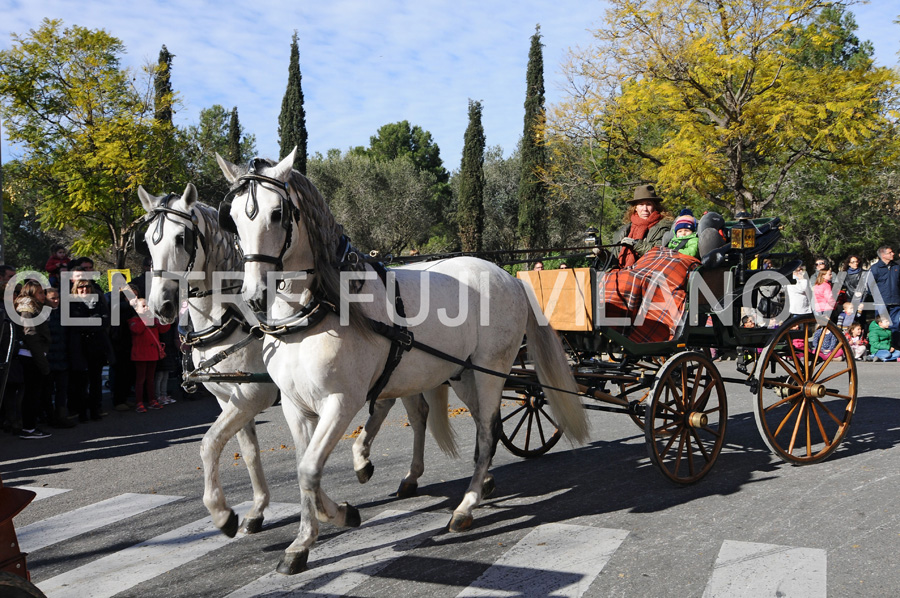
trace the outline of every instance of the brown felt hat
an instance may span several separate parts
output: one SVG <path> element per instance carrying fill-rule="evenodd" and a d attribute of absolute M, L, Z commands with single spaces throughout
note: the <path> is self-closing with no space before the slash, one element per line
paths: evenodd
<path fill-rule="evenodd" d="M 659 202 L 662 201 L 656 194 L 654 185 L 642 185 L 635 188 L 633 199 L 626 201 L 631 204 L 646 200 L 651 200 Z"/>

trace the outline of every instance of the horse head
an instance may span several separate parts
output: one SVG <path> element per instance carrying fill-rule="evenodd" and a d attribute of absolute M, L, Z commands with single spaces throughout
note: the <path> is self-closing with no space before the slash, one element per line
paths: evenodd
<path fill-rule="evenodd" d="M 220 206 L 219 221 L 222 227 L 237 234 L 244 257 L 244 281 L 242 290 L 244 299 L 257 312 L 267 312 L 271 272 L 313 270 L 314 259 L 304 218 L 300 210 L 301 194 L 292 182 L 299 178 L 306 180 L 299 172 L 292 170 L 296 148 L 278 164 L 259 158 L 252 159 L 246 169 L 229 162 L 217 154 L 216 159 L 226 178 L 232 185 L 232 190 Z"/>
<path fill-rule="evenodd" d="M 152 272 L 153 279 L 147 299 L 149 307 L 163 323 L 171 323 L 178 317 L 180 305 L 180 278 L 187 278 L 196 265 L 204 265 L 206 258 L 206 245 L 203 241 L 205 234 L 199 227 L 202 220 L 194 210 L 197 199 L 197 189 L 189 182 L 182 196 L 170 194 L 155 197 L 139 186 L 138 194 L 143 207 L 147 213 L 145 220 L 147 226 L 142 238 L 138 238 L 138 251 L 152 258 Z"/>

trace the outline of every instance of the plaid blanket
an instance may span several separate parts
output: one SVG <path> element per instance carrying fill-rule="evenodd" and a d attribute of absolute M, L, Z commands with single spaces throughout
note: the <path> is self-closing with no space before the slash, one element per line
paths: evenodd
<path fill-rule="evenodd" d="M 672 340 L 677 326 L 681 319 L 687 295 L 687 283 L 690 272 L 700 264 L 699 260 L 670 249 L 654 247 L 643 256 L 632 267 L 607 272 L 599 286 L 603 291 L 603 301 L 596 315 L 595 324 L 618 330 L 632 340 L 638 342 L 659 342 Z"/>

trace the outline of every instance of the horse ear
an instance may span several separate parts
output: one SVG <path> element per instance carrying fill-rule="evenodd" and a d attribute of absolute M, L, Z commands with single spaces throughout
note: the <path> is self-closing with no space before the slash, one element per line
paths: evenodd
<path fill-rule="evenodd" d="M 157 202 L 158 198 L 150 194 L 140 185 L 138 188 L 138 195 L 142 205 L 146 212 L 150 212 L 156 202 Z"/>
<path fill-rule="evenodd" d="M 223 158 L 216 152 L 216 160 L 225 177 L 229 183 L 234 183 L 240 176 L 239 167 Z"/>
<path fill-rule="evenodd" d="M 286 180 L 287 176 L 291 173 L 294 163 L 294 158 L 298 148 L 295 146 L 291 153 L 275 166 L 271 174 L 269 175 L 278 180 Z"/>
<path fill-rule="evenodd" d="M 189 182 L 186 187 L 182 195 L 182 198 L 186 206 L 190 206 L 198 200 L 198 194 L 196 188 L 193 184 Z"/>

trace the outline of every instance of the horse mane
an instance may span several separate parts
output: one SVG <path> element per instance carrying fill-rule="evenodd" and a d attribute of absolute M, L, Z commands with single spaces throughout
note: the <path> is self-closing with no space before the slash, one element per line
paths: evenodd
<path fill-rule="evenodd" d="M 310 180 L 296 169 L 292 169 L 289 180 L 291 186 L 299 195 L 298 204 L 305 226 L 313 256 L 314 267 L 316 274 L 315 281 L 320 292 L 337 306 L 340 306 L 340 268 L 336 262 L 338 249 L 343 233 L 343 226 L 336 221 L 324 197 Z M 350 302 L 348 306 L 350 326 L 365 335 L 372 333 L 368 320 L 357 302 Z"/>
<path fill-rule="evenodd" d="M 218 221 L 218 213 L 217 209 L 198 200 L 193 205 L 198 211 L 205 224 L 203 229 L 207 238 L 207 246 L 206 248 L 208 265 L 213 266 L 213 271 L 219 270 L 224 271 L 236 271 L 241 269 L 241 260 L 236 250 L 235 235 L 221 228 Z"/>

